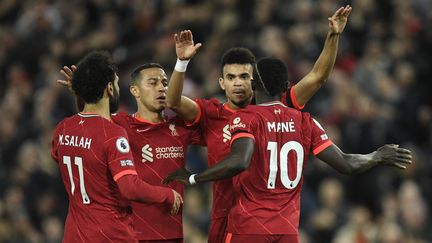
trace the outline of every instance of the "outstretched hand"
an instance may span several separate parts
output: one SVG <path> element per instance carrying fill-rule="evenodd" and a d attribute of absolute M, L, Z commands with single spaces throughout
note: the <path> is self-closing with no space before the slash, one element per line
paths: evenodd
<path fill-rule="evenodd" d="M 173 181 L 177 181 L 180 182 L 185 185 L 190 185 L 189 180 L 189 178 L 192 173 L 188 171 L 188 170 L 184 168 L 181 168 L 169 174 L 162 182 L 163 184 L 167 184 Z"/>
<path fill-rule="evenodd" d="M 64 66 L 62 70 L 60 70 L 60 73 L 64 76 L 65 80 L 57 80 L 57 83 L 66 87 L 70 90 L 72 91 L 72 82 L 73 72 L 78 68 L 74 65 L 72 65 L 71 68 Z"/>
<path fill-rule="evenodd" d="M 346 7 L 342 7 L 337 10 L 332 16 L 328 18 L 330 31 L 334 34 L 338 34 L 342 33 L 346 25 L 347 21 L 349 15 L 353 8 L 349 5 L 344 6 Z"/>
<path fill-rule="evenodd" d="M 406 166 L 412 163 L 412 158 L 411 151 L 407 149 L 401 148 L 399 148 L 399 145 L 391 144 L 392 145 L 387 144 L 379 148 L 373 157 L 374 160 L 379 164 L 388 166 L 392 166 L 396 167 L 400 169 L 406 169 Z"/>
<path fill-rule="evenodd" d="M 197 51 L 202 45 L 201 43 L 194 44 L 192 32 L 189 30 L 183 30 L 185 31 L 181 31 L 178 35 L 177 32 L 174 36 L 175 44 L 176 48 L 176 52 L 178 59 L 183 60 L 188 60 L 192 58 L 196 53 Z"/>

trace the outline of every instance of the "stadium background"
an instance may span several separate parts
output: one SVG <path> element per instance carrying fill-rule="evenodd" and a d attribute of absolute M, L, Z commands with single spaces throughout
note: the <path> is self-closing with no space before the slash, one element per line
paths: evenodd
<path fill-rule="evenodd" d="M 95 49 L 107 49 L 112 52 L 120 70 L 122 110 L 134 112 L 134 102 L 128 92 L 128 74 L 134 66 L 150 61 L 162 63 L 169 75 L 175 63 L 175 54 L 172 36 L 174 32 L 187 28 L 192 30 L 196 41 L 202 42 L 203 46 L 188 67 L 185 94 L 191 97 L 224 97 L 219 89 L 217 80 L 220 75 L 220 57 L 227 48 L 240 45 L 251 48 L 258 58 L 270 55 L 283 59 L 289 68 L 290 80 L 296 82 L 310 70 L 322 48 L 327 28 L 327 18 L 339 7 L 348 3 L 354 7 L 340 41 L 337 62 L 329 80 L 307 105 L 306 109 L 322 122 L 332 139 L 347 152 L 369 153 L 384 143 L 399 143 L 415 152 L 414 164 L 404 172 L 391 168 L 378 168 L 358 176 L 341 176 L 317 160 L 311 159 L 306 170 L 302 201 L 301 234 L 302 242 L 432 242 L 431 210 L 432 200 L 432 81 L 432 0 L 358 0 L 354 1 L 312 0 L 273 1 L 229 0 L 216 1 L 180 0 L 155 1 L 125 0 L 1 0 L 0 5 L 0 242 L 60 242 L 67 208 L 67 200 L 56 164 L 51 161 L 49 150 L 53 127 L 63 118 L 75 112 L 74 99 L 66 89 L 56 84 L 61 66 L 74 64 L 89 51 Z M 190 188 L 186 194 L 185 215 L 185 243 L 205 242 L 209 218 L 210 185 Z M 189 165 L 194 171 L 202 170 L 206 163 L 206 151 L 192 146 L 189 155 Z"/>

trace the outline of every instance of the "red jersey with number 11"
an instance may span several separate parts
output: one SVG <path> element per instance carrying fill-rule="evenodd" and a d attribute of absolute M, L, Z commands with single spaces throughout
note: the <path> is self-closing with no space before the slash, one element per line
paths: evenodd
<path fill-rule="evenodd" d="M 62 121 L 55 129 L 51 151 L 51 155 L 58 163 L 64 184 L 69 197 L 69 208 L 65 225 L 63 242 L 137 242 L 132 226 L 131 208 L 128 201 L 121 196 L 116 181 L 124 175 L 137 174 L 128 142 L 128 137 L 125 130 L 111 121 L 95 114 L 84 114 L 80 113 Z"/>

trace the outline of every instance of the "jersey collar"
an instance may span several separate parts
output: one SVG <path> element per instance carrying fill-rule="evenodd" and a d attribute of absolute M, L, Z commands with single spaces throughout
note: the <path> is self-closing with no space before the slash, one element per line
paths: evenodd
<path fill-rule="evenodd" d="M 267 102 L 263 103 L 257 105 L 260 106 L 267 106 L 280 105 L 286 107 L 288 107 L 281 102 L 279 101 L 269 101 L 271 102 Z"/>
<path fill-rule="evenodd" d="M 234 113 L 238 111 L 236 110 L 235 110 L 229 107 L 228 103 L 224 103 L 223 105 L 224 109 L 232 113 Z"/>
<path fill-rule="evenodd" d="M 157 125 L 164 122 L 166 122 L 167 118 L 166 120 L 166 117 L 163 118 L 165 119 L 161 122 L 160 123 L 152 122 L 140 117 L 138 117 L 138 113 L 136 111 L 133 115 L 132 113 L 132 117 L 138 121 L 143 123 L 147 123 L 151 125 Z"/>

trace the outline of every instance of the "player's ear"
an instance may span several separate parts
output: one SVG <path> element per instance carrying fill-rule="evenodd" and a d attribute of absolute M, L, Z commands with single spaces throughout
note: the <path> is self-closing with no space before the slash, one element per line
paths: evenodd
<path fill-rule="evenodd" d="M 114 86 L 113 82 L 108 82 L 106 90 L 107 90 L 107 91 L 108 96 L 112 96 L 110 97 L 114 96 Z"/>
<path fill-rule="evenodd" d="M 137 97 L 135 98 L 139 97 L 139 91 L 137 86 L 135 85 L 130 85 L 129 89 L 131 94 L 135 97 Z"/>
<path fill-rule="evenodd" d="M 221 76 L 219 79 L 219 84 L 222 90 L 225 90 L 225 87 L 224 80 Z"/>

